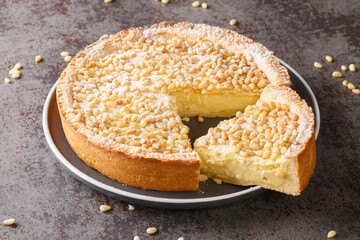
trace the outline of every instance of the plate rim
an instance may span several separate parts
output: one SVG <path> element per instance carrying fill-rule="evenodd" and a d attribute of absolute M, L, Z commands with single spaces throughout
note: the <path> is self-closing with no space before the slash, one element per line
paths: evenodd
<path fill-rule="evenodd" d="M 64 157 L 55 144 L 50 133 L 48 121 L 49 107 L 52 98 L 55 92 L 58 81 L 57 80 L 48 94 L 43 108 L 42 121 L 43 129 L 47 143 L 54 154 L 59 161 L 72 173 L 80 180 L 97 188 L 113 194 L 121 195 L 125 198 L 129 198 L 135 200 L 139 200 L 148 202 L 170 204 L 188 204 L 211 203 L 232 199 L 249 194 L 255 194 L 264 190 L 261 186 L 254 186 L 244 190 L 237 192 L 218 196 L 201 198 L 181 199 L 177 198 L 157 197 L 149 196 L 130 192 L 108 185 L 89 176 L 78 169 L 74 166 Z M 291 71 L 298 77 L 310 94 L 311 97 L 314 102 L 314 106 L 315 110 L 313 111 L 317 120 L 315 123 L 315 140 L 318 136 L 320 127 L 320 113 L 318 103 L 315 96 L 307 82 L 290 66 L 282 60 L 276 57 L 277 60 Z"/>

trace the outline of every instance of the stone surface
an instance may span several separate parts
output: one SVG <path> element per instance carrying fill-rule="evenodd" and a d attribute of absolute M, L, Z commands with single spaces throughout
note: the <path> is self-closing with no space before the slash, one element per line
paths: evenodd
<path fill-rule="evenodd" d="M 167 5 L 150 0 L 134 1 L 115 0 L 107 5 L 101 0 L 63 1 L 4 0 L 0 2 L 0 166 L 0 222 L 9 218 L 16 218 L 16 226 L 0 226 L 0 239 L 132 239 L 137 234 L 143 239 L 176 239 L 181 236 L 187 239 L 326 239 L 328 231 L 334 229 L 338 232 L 337 239 L 360 239 L 360 164 L 359 97 L 340 84 L 345 79 L 359 87 L 360 81 L 359 71 L 352 73 L 346 71 L 342 79 L 333 79 L 330 74 L 344 64 L 355 63 L 360 70 L 360 1 L 280 1 L 242 1 L 208 0 L 209 9 L 191 8 L 192 1 L 173 0 Z M 205 23 L 237 31 L 263 44 L 296 69 L 307 81 L 317 97 L 321 111 L 321 129 L 317 144 L 318 165 L 309 185 L 300 197 L 294 197 L 270 191 L 248 200 L 234 204 L 217 208 L 185 211 L 149 208 L 136 205 L 135 211 L 129 211 L 126 203 L 99 193 L 76 180 L 56 159 L 47 145 L 42 128 L 42 109 L 47 94 L 66 65 L 59 53 L 65 50 L 73 55 L 106 33 L 115 33 L 125 28 L 150 25 L 161 21 Z M 2 81 L 16 62 L 23 64 L 22 77 L 8 85 Z M 98 208 L 102 203 L 114 207 L 108 213 L 101 213 Z M 158 227 L 158 233 L 152 236 L 146 235 L 146 229 L 153 226 Z M 314 69 L 313 62 L 318 61 L 324 65 L 324 69 Z M 324 55 L 332 55 L 335 61 L 327 64 Z M 39 64 L 34 61 L 36 54 L 44 58 Z M 230 26 L 229 21 L 234 18 L 238 19 L 236 26 Z"/>

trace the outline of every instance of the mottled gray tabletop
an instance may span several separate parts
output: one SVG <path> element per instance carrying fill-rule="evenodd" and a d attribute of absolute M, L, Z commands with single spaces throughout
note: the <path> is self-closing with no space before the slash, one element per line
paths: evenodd
<path fill-rule="evenodd" d="M 340 70 L 340 66 L 355 63 L 360 70 L 360 1 L 331 1 L 242 1 L 208 0 L 208 9 L 190 7 L 192 1 L 171 0 L 167 5 L 152 0 L 132 1 L 115 0 L 107 5 L 101 0 L 66 0 L 60 1 L 16 0 L 2 0 L 0 4 L 0 221 L 14 217 L 17 223 L 12 226 L 0 226 L 0 239 L 132 239 L 136 234 L 142 239 L 176 239 L 182 236 L 186 239 L 326 239 L 329 231 L 333 229 L 337 231 L 336 239 L 360 239 L 360 130 L 359 96 L 353 93 L 341 84 L 345 79 L 359 87 L 360 75 L 358 69 L 354 74 L 346 70 L 341 79 L 330 77 L 333 71 Z M 133 26 L 148 26 L 162 21 L 204 23 L 237 31 L 263 44 L 300 73 L 312 88 L 319 102 L 321 113 L 321 128 L 317 143 L 318 164 L 307 188 L 299 197 L 268 191 L 258 196 L 238 203 L 216 208 L 193 210 L 171 210 L 152 208 L 135 205 L 135 211 L 129 211 L 127 203 L 102 194 L 88 187 L 74 178 L 57 160 L 47 145 L 42 128 L 42 110 L 46 96 L 66 65 L 59 52 L 68 51 L 73 55 L 104 34 L 114 33 Z M 2 79 L 9 77 L 8 72 L 18 62 L 22 63 L 21 78 L 6 84 Z M 102 203 L 114 207 L 110 212 L 100 213 L 99 207 Z M 153 226 L 158 228 L 157 234 L 151 236 L 146 233 L 146 229 Z M 323 69 L 314 69 L 313 62 L 318 60 L 324 65 Z M 335 60 L 331 63 L 326 63 L 324 55 L 331 55 Z M 44 59 L 39 63 L 35 63 L 35 55 L 41 55 Z M 234 18 L 238 19 L 236 26 L 230 26 L 229 21 Z"/>

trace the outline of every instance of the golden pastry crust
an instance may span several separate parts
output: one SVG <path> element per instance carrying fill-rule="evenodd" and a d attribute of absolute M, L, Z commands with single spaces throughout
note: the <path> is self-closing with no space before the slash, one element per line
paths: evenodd
<path fill-rule="evenodd" d="M 174 151 L 165 148 L 170 139 L 166 136 L 162 142 L 155 140 L 148 144 L 144 138 L 139 137 L 139 131 L 134 135 L 131 130 L 132 125 L 128 126 L 134 140 L 129 143 L 123 138 L 118 138 L 110 131 L 111 127 L 101 130 L 103 135 L 99 134 L 99 129 L 106 120 L 106 114 L 101 113 L 101 118 L 95 118 L 99 116 L 87 109 L 85 103 L 79 103 L 92 94 L 87 85 L 99 87 L 110 73 L 94 71 L 94 67 L 102 64 L 101 60 L 112 54 L 115 50 L 124 49 L 124 41 L 132 45 L 134 41 L 146 41 L 153 38 L 165 38 L 169 36 L 175 36 L 180 40 L 196 42 L 207 41 L 215 45 L 213 51 L 221 53 L 222 49 L 226 52 L 232 52 L 241 55 L 245 65 L 245 74 L 253 69 L 260 69 L 254 75 L 262 80 L 256 80 L 252 86 L 261 91 L 265 85 L 264 81 L 268 81 L 272 84 L 290 86 L 288 71 L 276 61 L 272 53 L 259 43 L 255 43 L 250 39 L 232 31 L 200 24 L 180 23 L 173 25 L 169 23 L 160 23 L 148 28 L 131 28 L 110 36 L 104 36 L 97 42 L 86 47 L 84 51 L 78 53 L 61 75 L 57 88 L 57 102 L 65 134 L 71 146 L 79 157 L 91 167 L 95 168 L 105 175 L 127 185 L 147 189 L 166 191 L 180 191 L 195 190 L 198 182 L 200 159 L 197 153 L 191 149 L 190 142 L 186 134 L 187 127 L 183 126 L 179 116 L 173 116 L 171 111 L 176 112 L 176 106 L 165 95 L 173 89 L 183 90 L 187 88 L 192 88 L 207 93 L 213 89 L 210 83 L 202 90 L 200 84 L 195 81 L 179 89 L 181 82 L 175 86 L 169 84 L 158 90 L 153 79 L 138 79 L 145 87 L 138 89 L 132 85 L 132 80 L 119 80 L 122 89 L 120 93 L 132 101 L 137 98 L 136 94 L 148 97 L 145 92 L 152 92 L 144 107 L 152 109 L 154 103 L 166 106 L 167 110 L 160 109 L 161 114 L 169 116 L 164 128 L 175 129 L 172 133 L 175 138 L 171 143 L 178 148 Z M 225 75 L 217 85 L 216 91 L 251 91 L 247 84 L 236 88 L 237 82 L 227 80 Z M 89 76 L 99 79 L 93 84 L 88 84 Z M 116 111 L 115 103 L 110 101 L 108 108 Z M 143 123 L 139 121 L 133 129 L 136 133 L 136 127 Z M 114 125 L 113 129 L 119 131 L 123 130 Z M 162 118 L 153 120 L 161 123 Z M 110 116 L 118 114 L 111 111 Z M 106 101 L 102 107 L 107 108 Z M 92 126 L 98 120 L 96 127 Z M 124 70 L 128 67 L 125 63 Z M 165 52 L 170 50 L 164 48 Z M 132 93 L 127 95 L 127 91 Z M 132 111 L 128 109 L 124 111 Z"/>
<path fill-rule="evenodd" d="M 296 177 L 297 179 L 297 184 L 291 189 L 281 189 L 281 191 L 287 193 L 287 194 L 298 195 L 305 189 L 314 171 L 316 164 L 316 154 L 315 131 L 315 126 L 314 115 L 311 107 L 309 107 L 305 101 L 301 99 L 299 95 L 293 90 L 286 87 L 272 86 L 268 86 L 263 92 L 260 99 L 266 101 L 272 101 L 285 103 L 290 107 L 290 111 L 299 115 L 301 123 L 298 130 L 299 135 L 289 149 L 289 150 L 284 157 L 289 161 L 294 161 L 297 171 Z"/>
<path fill-rule="evenodd" d="M 133 156 L 129 156 L 120 151 L 109 150 L 91 142 L 83 135 L 79 133 L 68 123 L 62 118 L 62 125 L 67 139 L 74 152 L 89 166 L 96 169 L 104 175 L 112 179 L 130 186 L 146 189 L 164 191 L 194 191 L 198 185 L 198 181 L 200 162 L 196 161 L 187 162 L 176 160 L 166 160 L 153 158 L 149 158 Z"/>

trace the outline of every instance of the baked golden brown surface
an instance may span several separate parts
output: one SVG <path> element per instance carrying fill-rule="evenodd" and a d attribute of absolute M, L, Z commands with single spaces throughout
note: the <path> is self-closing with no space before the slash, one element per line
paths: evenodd
<path fill-rule="evenodd" d="M 62 74 L 57 87 L 57 101 L 66 137 L 76 154 L 91 167 L 95 168 L 105 175 L 129 186 L 165 191 L 177 191 L 196 190 L 200 165 L 200 157 L 192 148 L 187 134 L 189 130 L 181 121 L 180 116 L 232 116 L 250 104 L 256 103 L 264 89 L 268 84 L 290 86 L 289 77 L 286 69 L 280 65 L 266 48 L 250 39 L 231 31 L 200 24 L 181 23 L 174 25 L 167 23 L 161 23 L 148 28 L 141 28 L 124 30 L 115 35 L 105 36 L 76 55 Z"/>

